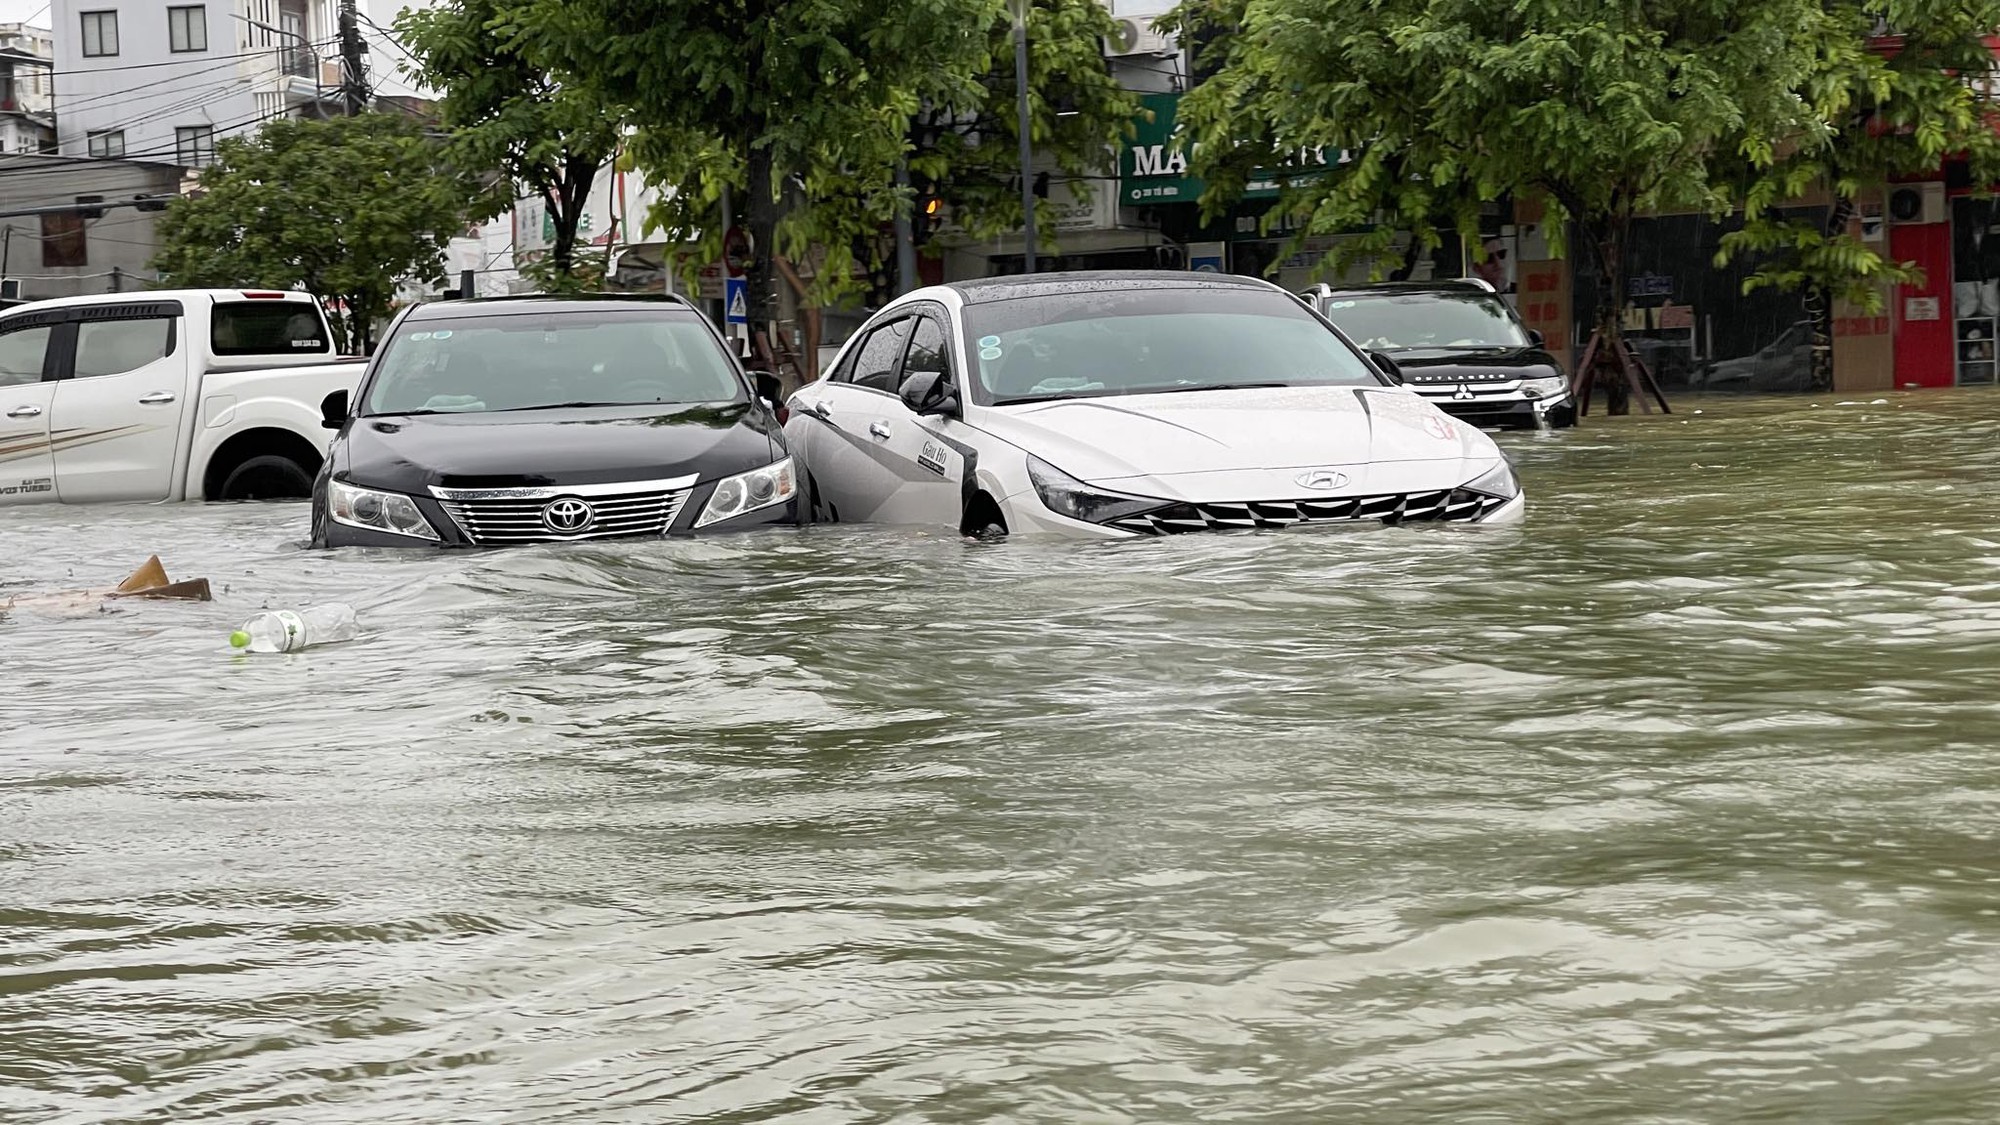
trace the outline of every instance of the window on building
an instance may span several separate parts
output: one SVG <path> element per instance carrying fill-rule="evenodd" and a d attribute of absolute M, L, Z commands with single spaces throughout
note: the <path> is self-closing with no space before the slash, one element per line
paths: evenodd
<path fill-rule="evenodd" d="M 116 11 L 90 11 L 81 13 L 82 53 L 83 57 L 103 57 L 119 55 L 117 15 Z"/>
<path fill-rule="evenodd" d="M 48 268 L 82 267 L 88 264 L 85 221 L 81 212 L 47 213 L 41 216 L 42 265 Z"/>
<path fill-rule="evenodd" d="M 87 134 L 88 144 L 88 155 L 94 158 L 122 158 L 125 154 L 125 135 L 123 129 L 109 131 L 94 131 Z"/>
<path fill-rule="evenodd" d="M 210 124 L 193 126 L 177 127 L 175 131 L 177 164 L 188 167 L 206 166 L 213 159 L 213 128 Z"/>
<path fill-rule="evenodd" d="M 171 7 L 167 9 L 170 51 L 175 53 L 202 52 L 208 49 L 206 13 L 205 6 L 193 6 Z"/>

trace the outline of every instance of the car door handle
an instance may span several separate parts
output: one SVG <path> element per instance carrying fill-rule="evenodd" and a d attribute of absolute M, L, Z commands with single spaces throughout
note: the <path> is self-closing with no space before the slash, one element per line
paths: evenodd
<path fill-rule="evenodd" d="M 11 418 L 20 418 L 39 417 L 43 412 L 42 407 L 35 405 L 23 405 L 8 411 L 7 416 Z"/>
<path fill-rule="evenodd" d="M 155 391 L 142 396 L 138 399 L 139 403 L 145 405 L 158 405 L 169 404 L 175 401 L 176 397 L 173 393 L 164 391 Z"/>
<path fill-rule="evenodd" d="M 874 437 L 880 440 L 887 440 L 890 436 L 890 429 L 886 422 L 876 421 L 869 424 L 868 431 Z"/>

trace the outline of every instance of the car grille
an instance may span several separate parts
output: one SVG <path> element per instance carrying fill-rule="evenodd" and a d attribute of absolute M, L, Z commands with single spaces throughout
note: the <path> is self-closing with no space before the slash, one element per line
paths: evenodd
<path fill-rule="evenodd" d="M 591 485 L 485 489 L 430 489 L 447 513 L 467 537 L 477 544 L 510 544 L 577 541 L 662 535 L 670 528 L 691 496 L 696 477 L 691 476 L 669 480 Z M 589 506 L 588 521 L 572 530 L 568 529 L 577 517 L 575 503 L 563 504 L 553 523 L 550 514 L 553 505 L 567 501 Z"/>
<path fill-rule="evenodd" d="M 1283 528 L 1299 524 L 1374 521 L 1390 524 L 1413 522 L 1475 522 L 1506 503 L 1504 499 L 1462 489 L 1429 492 L 1306 500 L 1178 504 L 1108 522 L 1108 526 L 1145 534 L 1156 535 L 1215 530 Z"/>

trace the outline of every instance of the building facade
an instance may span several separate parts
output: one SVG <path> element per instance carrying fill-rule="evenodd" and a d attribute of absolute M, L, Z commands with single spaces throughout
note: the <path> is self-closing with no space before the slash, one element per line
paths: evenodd
<path fill-rule="evenodd" d="M 52 109 L 54 44 L 50 30 L 18 22 L 0 24 L 0 153 L 39 153 L 53 146 L 56 136 Z"/>
<path fill-rule="evenodd" d="M 93 160 L 45 154 L 4 154 L 0 156 L 0 176 L 6 212 L 46 212 L 0 217 L 0 278 L 14 283 L 18 298 L 30 300 L 139 289 L 157 280 L 149 263 L 159 247 L 156 229 L 160 213 L 128 205 L 143 195 L 163 202 L 177 191 L 184 170 L 172 164 L 119 160 Z"/>
<path fill-rule="evenodd" d="M 178 0 L 54 0 L 50 9 L 56 44 L 55 98 L 60 150 L 64 156 L 170 162 L 188 168 L 207 164 L 219 139 L 256 130 L 262 123 L 284 116 L 318 116 L 335 110 L 341 78 L 331 0 L 210 0 L 206 3 L 183 3 Z"/>

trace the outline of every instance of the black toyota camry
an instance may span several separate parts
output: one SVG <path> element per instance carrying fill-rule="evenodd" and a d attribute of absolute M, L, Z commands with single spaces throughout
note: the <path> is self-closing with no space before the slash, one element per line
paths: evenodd
<path fill-rule="evenodd" d="M 1389 356 L 1397 365 L 1402 382 L 1444 411 L 1479 427 L 1569 426 L 1575 424 L 1576 414 L 1567 378 L 1538 332 L 1527 329 L 1509 306 L 1487 286 L 1477 281 L 1448 280 L 1424 283 L 1396 283 L 1338 288 L 1322 285 L 1301 295 L 1361 347 Z"/>
<path fill-rule="evenodd" d="M 572 541 L 716 531 L 799 520 L 798 483 L 775 410 L 699 310 L 677 297 L 486 298 L 415 305 L 393 324 L 352 398 L 337 392 L 324 404 L 324 425 L 339 429 L 314 488 L 313 539 L 315 546 L 467 546 Z"/>

